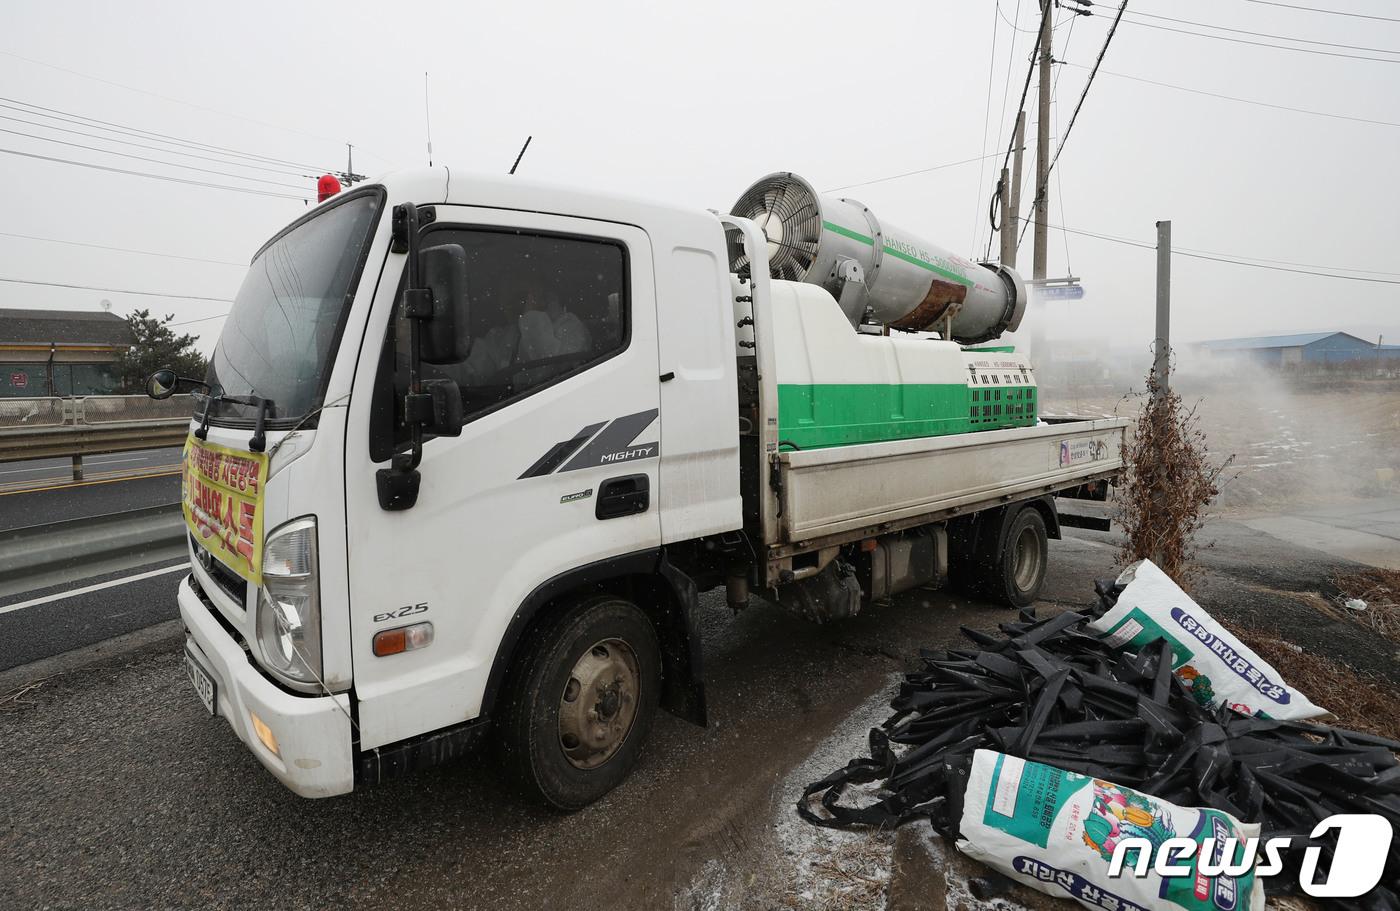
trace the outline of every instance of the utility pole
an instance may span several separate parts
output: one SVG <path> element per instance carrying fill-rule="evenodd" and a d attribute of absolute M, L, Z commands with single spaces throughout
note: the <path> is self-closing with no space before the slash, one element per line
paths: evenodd
<path fill-rule="evenodd" d="M 1008 184 L 1006 177 L 1006 169 L 1003 169 L 1003 187 L 1009 187 L 1009 196 L 1002 199 L 1003 226 L 1001 264 L 1014 268 L 1016 264 L 1019 233 L 1019 210 L 1021 199 L 1022 155 L 1024 143 L 1025 111 L 1019 111 L 1017 117 L 1013 141 L 1014 155 L 1014 171 Z"/>
<path fill-rule="evenodd" d="M 1170 283 L 1171 261 L 1171 220 L 1156 222 L 1158 236 L 1157 247 L 1156 302 L 1156 326 L 1154 342 L 1154 359 L 1153 372 L 1161 395 L 1168 392 L 1170 364 Z"/>
<path fill-rule="evenodd" d="M 1046 278 L 1048 243 L 1047 214 L 1048 189 L 1051 71 L 1052 58 L 1050 0 L 1041 0 L 1041 16 L 1036 178 L 1036 191 L 1034 213 L 1033 279 L 1040 280 Z"/>

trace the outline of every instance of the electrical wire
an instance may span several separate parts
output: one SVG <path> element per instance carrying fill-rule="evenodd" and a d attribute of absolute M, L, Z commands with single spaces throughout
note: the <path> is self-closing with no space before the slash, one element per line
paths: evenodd
<path fill-rule="evenodd" d="M 314 179 L 314 175 L 257 164 L 249 163 L 226 157 L 206 156 L 176 148 L 166 148 L 161 146 L 144 144 L 101 134 L 71 129 L 37 121 L 28 120 L 10 115 L 0 114 L 0 120 L 23 124 L 41 129 L 90 138 L 109 143 L 138 148 L 195 159 L 282 175 Z M 8 105 L 0 104 L 0 109 L 22 110 Z M 72 123 L 77 121 L 60 121 Z"/>
<path fill-rule="evenodd" d="M 310 194 L 295 195 L 249 187 L 237 187 L 178 177 L 131 170 L 31 153 L 12 149 L 0 148 L 0 154 L 4 154 L 114 173 L 150 178 L 187 185 L 226 190 L 260 196 L 307 201 Z"/>
<path fill-rule="evenodd" d="M 1252 36 L 1321 46 L 1388 54 L 1400 54 L 1400 50 L 1335 43 L 1253 31 L 1147 13 L 1136 10 L 1129 14 L 1129 22 L 1133 21 L 1133 17 L 1145 17 L 1187 25 Z"/>
<path fill-rule="evenodd" d="M 1393 64 L 1400 63 L 1400 58 L 1391 59 L 1305 48 L 1294 47 L 1225 36 L 1197 32 L 1143 22 L 1129 21 L 1130 25 L 1204 38 L 1234 43 L 1315 55 Z"/>
<path fill-rule="evenodd" d="M 21 279 L 6 277 L 0 277 L 0 282 L 96 291 L 147 296 L 232 303 L 231 299 L 212 297 L 118 288 L 101 287 L 77 284 Z"/>
<path fill-rule="evenodd" d="M 975 249 L 977 226 L 981 205 L 980 191 L 984 184 L 987 153 L 987 145 L 990 123 L 990 107 L 996 60 L 996 51 L 998 31 L 997 18 L 993 17 L 993 27 L 991 53 L 989 59 L 986 96 L 984 108 L 984 125 L 981 149 L 981 162 L 977 184 L 978 194 L 974 202 L 974 209 L 970 248 Z M 999 14 L 999 1 L 996 5 Z M 1014 34 L 1012 39 L 1014 47 Z"/>
<path fill-rule="evenodd" d="M 169 323 L 168 326 L 180 326 L 203 322 L 226 317 L 230 314 L 226 312 L 224 313 L 195 319 Z"/>
<path fill-rule="evenodd" d="M 163 101 L 273 129 L 323 141 L 340 143 L 339 141 L 282 125 L 271 123 L 164 95 L 56 65 L 8 51 L 0 50 L 0 54 L 35 65 L 158 99 Z M 369 154 L 383 158 L 371 150 L 365 149 Z"/>
<path fill-rule="evenodd" d="M 1002 11 L 1001 11 L 999 1 L 996 4 L 997 12 L 1001 19 L 1009 25 L 1014 31 L 1026 34 L 1038 34 L 1038 30 L 1025 29 L 1018 27 L 1012 19 L 1008 19 Z M 1018 1 L 1018 7 L 1015 19 L 1019 20 L 1019 0 Z"/>
<path fill-rule="evenodd" d="M 1400 22 L 1400 18 L 1395 18 L 1371 15 L 1335 10 L 1322 9 L 1279 2 L 1275 0 L 1245 0 L 1249 2 L 1296 10 L 1348 17 L 1391 22 Z"/>
<path fill-rule="evenodd" d="M 279 187 L 294 189 L 302 189 L 299 185 L 291 184 L 254 177 L 161 160 L 138 155 L 100 148 L 67 141 L 4 128 L 0 128 L 0 133 L 28 138 L 39 141 L 155 164 L 237 179 Z"/>
<path fill-rule="evenodd" d="M 174 254 L 112 246 L 9 232 L 0 232 L 0 237 L 6 237 L 97 249 L 181 260 L 200 263 L 226 265 L 246 269 L 249 264 L 229 261 L 224 261 L 191 257 Z"/>
<path fill-rule="evenodd" d="M 1192 251 L 1188 248 L 1177 248 L 1173 247 L 1172 255 L 1287 273 L 1308 275 L 1379 284 L 1400 285 L 1400 278 L 1390 279 L 1374 278 L 1331 271 L 1318 271 L 1274 265 L 1200 251 Z M 1101 233 L 1072 228 L 1061 225 L 1047 225 L 1049 227 L 1075 234 L 1155 251 L 1156 244 Z M 1320 269 L 1335 269 L 1344 267 L 1316 267 Z"/>
<path fill-rule="evenodd" d="M 1116 78 L 1129 80 L 1207 97 L 1278 110 L 1369 124 L 1393 127 L 1400 127 L 1400 122 L 1395 122 L 1365 118 L 1329 112 L 1295 107 L 1250 99 L 1197 89 L 1107 70 L 1100 70 L 1101 74 Z M 1082 69 L 1090 69 L 1086 66 L 1065 61 L 1064 65 Z"/>
<path fill-rule="evenodd" d="M 1051 4 L 1047 2 L 1043 3 L 1040 27 L 1037 31 L 1037 36 L 1031 54 L 1025 82 L 1016 110 L 1019 112 L 1024 110 L 1025 102 L 1032 77 L 1035 72 L 1042 39 L 1045 33 L 1050 14 Z M 1001 169 L 1008 167 L 1015 143 L 1015 132 L 1013 128 L 1012 137 L 1008 144 Z M 985 258 L 989 259 L 993 240 L 994 230 L 989 232 Z M 1011 66 L 1008 61 L 1008 71 Z"/>
<path fill-rule="evenodd" d="M 1044 195 L 1048 190 L 1048 180 L 1065 146 L 1085 100 L 1122 18 L 1128 4 L 1128 0 L 1123 0 L 1102 45 L 1077 102 L 1064 133 L 1061 137 L 1045 173 L 1046 185 L 1038 187 L 1032 203 L 1032 214 L 1042 202 Z M 1026 232 L 1034 221 L 1033 217 L 1027 221 L 1017 242 L 1018 248 Z"/>
<path fill-rule="evenodd" d="M 333 170 L 313 165 L 251 153 L 238 151 L 224 147 L 147 130 L 124 124 L 103 120 L 0 95 L 0 102 L 8 102 L 2 106 L 19 105 L 21 108 L 11 108 L 31 115 L 54 119 L 83 126 L 94 126 L 105 131 L 115 132 L 138 138 L 147 138 L 200 150 L 225 154 L 231 156 L 325 173 Z"/>
<path fill-rule="evenodd" d="M 993 152 L 986 155 L 942 164 L 878 178 L 857 183 L 824 189 L 819 192 L 828 193 L 886 182 L 952 167 L 974 163 L 999 156 L 1001 152 Z"/>

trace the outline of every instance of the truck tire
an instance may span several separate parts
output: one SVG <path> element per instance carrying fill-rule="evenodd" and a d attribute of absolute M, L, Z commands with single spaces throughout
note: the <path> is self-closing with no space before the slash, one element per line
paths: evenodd
<path fill-rule="evenodd" d="M 562 811 L 578 810 L 604 796 L 626 777 L 640 754 L 655 715 L 661 684 L 661 659 L 656 633 L 649 618 L 634 604 L 611 595 L 584 600 L 541 629 L 524 650 L 507 699 L 500 734 L 500 748 L 507 771 L 531 797 Z"/>
<path fill-rule="evenodd" d="M 1045 521 L 1039 510 L 1027 505 L 1019 511 L 1009 527 L 1000 552 L 989 566 L 981 581 L 980 592 L 995 602 L 1018 608 L 1029 606 L 1036 600 L 1043 585 L 1048 561 L 1048 537 Z"/>

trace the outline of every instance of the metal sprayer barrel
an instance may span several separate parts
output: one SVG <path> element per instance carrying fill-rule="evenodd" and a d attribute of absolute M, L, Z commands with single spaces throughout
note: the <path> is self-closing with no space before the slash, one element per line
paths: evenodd
<path fill-rule="evenodd" d="M 836 297 L 853 326 L 869 321 L 900 330 L 949 330 L 954 339 L 967 345 L 987 341 L 1019 326 L 1028 300 L 1023 280 L 1012 269 L 998 264 L 977 264 L 938 247 L 877 217 L 857 200 L 818 194 L 807 181 L 792 173 L 782 172 L 766 176 L 746 190 L 732 209 L 733 214 L 751 219 L 766 233 L 771 277 L 822 285 Z M 731 267 L 740 272 L 748 265 L 743 250 L 731 250 Z"/>

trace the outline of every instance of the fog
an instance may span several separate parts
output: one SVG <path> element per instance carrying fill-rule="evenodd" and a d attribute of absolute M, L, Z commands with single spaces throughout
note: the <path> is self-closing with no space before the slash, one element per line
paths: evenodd
<path fill-rule="evenodd" d="M 1194 412 L 1214 465 L 1231 462 L 1222 477 L 1215 510 L 1254 512 L 1296 511 L 1352 499 L 1365 499 L 1400 490 L 1400 362 L 1378 371 L 1374 360 L 1322 368 L 1280 370 L 1243 355 L 1213 354 L 1182 345 L 1174 354 L 1171 387 L 1181 395 L 1184 408 Z M 1111 340 L 1076 346 L 1062 358 L 1037 368 L 1043 411 L 1050 414 L 1135 417 L 1145 401 L 1146 375 L 1153 361 L 1150 350 L 1113 349 Z"/>

